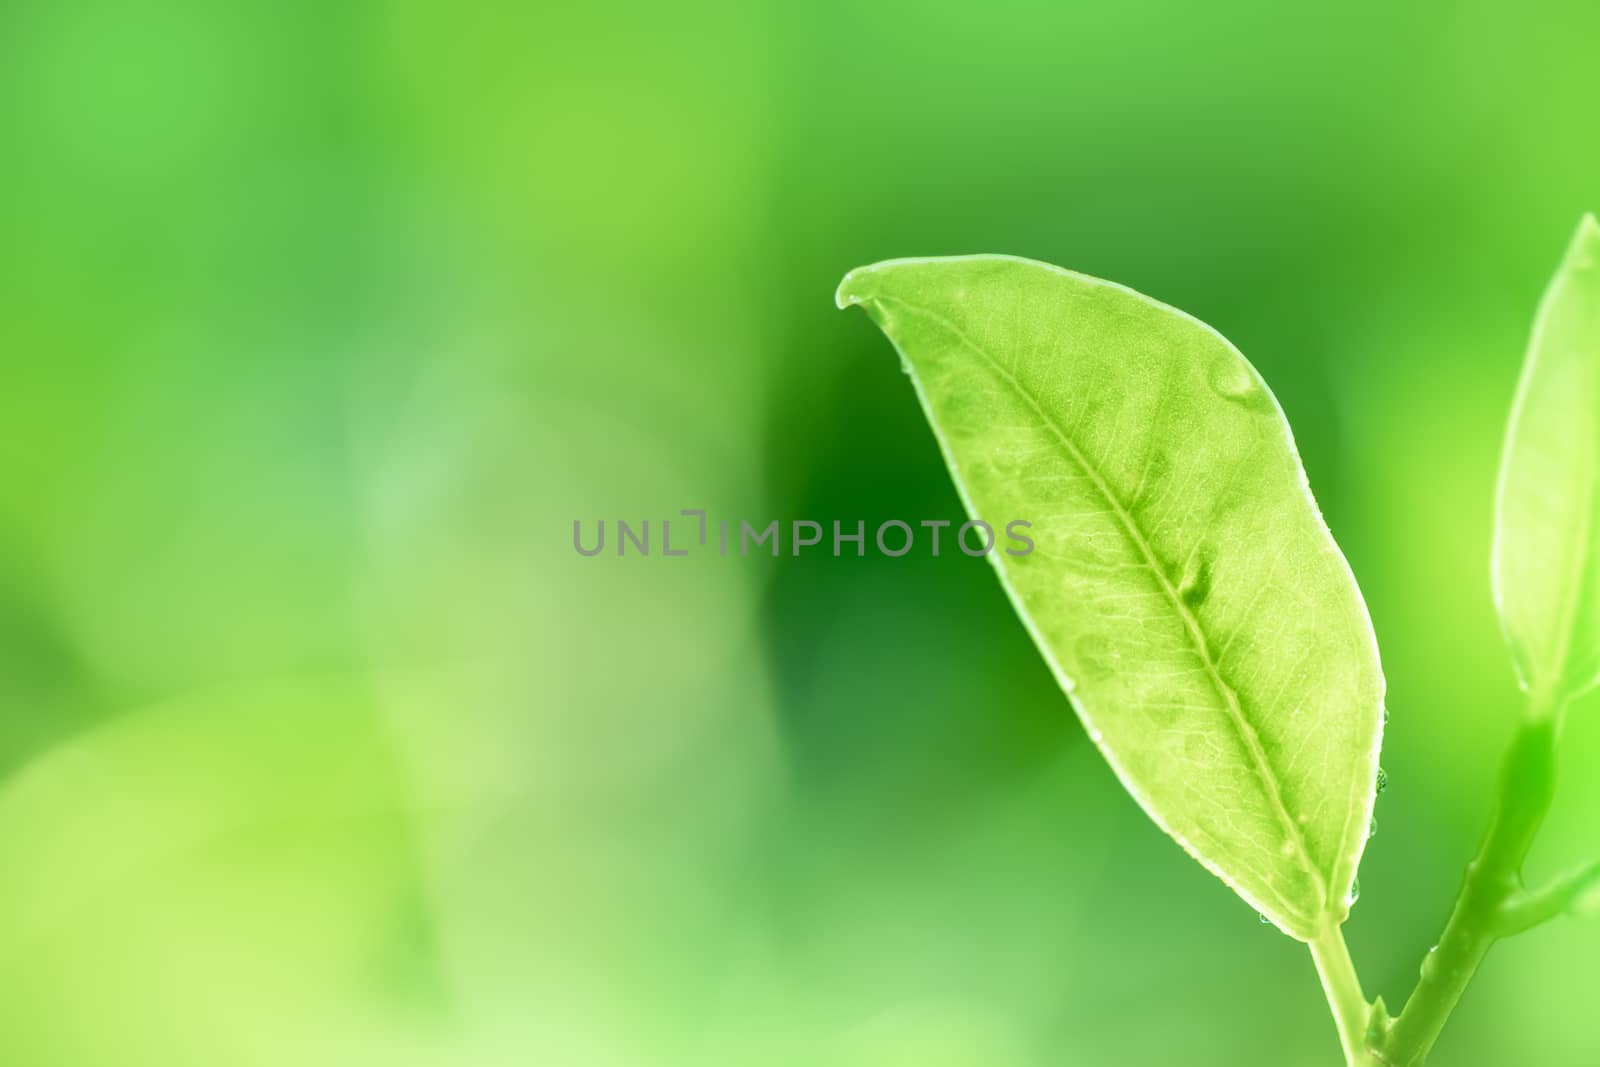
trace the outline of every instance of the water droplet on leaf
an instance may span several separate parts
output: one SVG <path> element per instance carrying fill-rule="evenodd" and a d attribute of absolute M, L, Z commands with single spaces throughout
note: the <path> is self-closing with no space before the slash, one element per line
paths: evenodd
<path fill-rule="evenodd" d="M 1221 397 L 1250 408 L 1261 409 L 1271 408 L 1269 395 L 1242 358 L 1231 353 L 1226 353 L 1213 364 L 1207 379 L 1213 390 Z"/>
<path fill-rule="evenodd" d="M 1381 795 L 1388 788 L 1389 780 L 1386 771 L 1380 766 L 1377 771 L 1376 782 L 1376 793 Z"/>
<path fill-rule="evenodd" d="M 1205 601 L 1211 591 L 1212 583 L 1212 572 L 1215 560 L 1215 549 L 1203 544 L 1188 559 L 1178 585 L 1178 591 L 1182 600 L 1191 607 L 1197 607 Z"/>

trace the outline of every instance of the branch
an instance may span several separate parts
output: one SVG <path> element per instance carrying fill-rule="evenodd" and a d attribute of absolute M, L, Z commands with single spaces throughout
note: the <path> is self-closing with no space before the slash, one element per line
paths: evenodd
<path fill-rule="evenodd" d="M 1369 1048 L 1383 1063 L 1411 1067 L 1423 1062 L 1469 982 L 1494 942 L 1511 931 L 1509 915 L 1523 916 L 1522 866 L 1553 799 L 1555 775 L 1555 747 L 1561 708 L 1536 708 L 1514 739 L 1505 759 L 1491 821 L 1477 854 L 1468 867 L 1453 910 L 1441 938 L 1422 963 L 1420 982 L 1393 1025 L 1372 1035 Z M 1541 909 L 1561 900 L 1559 892 L 1547 899 L 1543 892 L 1529 897 Z M 1579 886 L 1571 896 L 1582 894 Z"/>
<path fill-rule="evenodd" d="M 1600 893 L 1600 862 L 1562 876 L 1537 891 L 1524 891 L 1515 895 L 1503 905 L 1500 936 L 1509 937 L 1567 913 L 1579 913 L 1589 910 L 1600 902 L 1595 899 Z"/>

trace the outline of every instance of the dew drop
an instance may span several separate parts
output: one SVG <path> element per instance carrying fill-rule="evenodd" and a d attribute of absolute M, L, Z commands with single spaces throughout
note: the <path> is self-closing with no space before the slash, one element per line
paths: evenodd
<path fill-rule="evenodd" d="M 1272 925 L 1272 921 L 1263 913 L 1258 913 L 1258 920 L 1260 924 L 1269 926 Z"/>
<path fill-rule="evenodd" d="M 1211 368 L 1210 383 L 1217 392 L 1225 396 L 1235 397 L 1244 395 L 1251 386 L 1250 376 L 1243 366 L 1230 354 L 1216 361 Z"/>
<path fill-rule="evenodd" d="M 1360 899 L 1361 889 L 1359 879 L 1355 879 L 1352 883 L 1348 894 L 1346 900 L 1347 905 L 1353 905 Z"/>
<path fill-rule="evenodd" d="M 1378 831 L 1378 822 L 1375 814 L 1371 818 L 1369 825 L 1368 839 L 1375 837 Z"/>
<path fill-rule="evenodd" d="M 1384 725 L 1388 725 L 1390 718 L 1390 712 L 1386 705 L 1382 710 L 1382 722 Z"/>
<path fill-rule="evenodd" d="M 1376 793 L 1380 795 L 1387 789 L 1389 782 L 1388 776 L 1385 770 L 1380 766 L 1377 771 L 1376 782 Z"/>
<path fill-rule="evenodd" d="M 1212 365 L 1208 378 L 1210 386 L 1220 397 L 1249 407 L 1263 409 L 1271 406 L 1266 392 L 1242 357 L 1227 352 Z"/>
<path fill-rule="evenodd" d="M 1212 581 L 1212 572 L 1215 560 L 1215 550 L 1204 544 L 1189 557 L 1178 585 L 1178 591 L 1182 600 L 1191 607 L 1198 607 L 1205 601 L 1211 591 Z"/>

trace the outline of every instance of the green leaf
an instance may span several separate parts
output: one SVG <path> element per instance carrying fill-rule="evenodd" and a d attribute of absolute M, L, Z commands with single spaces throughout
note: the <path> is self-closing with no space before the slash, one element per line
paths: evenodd
<path fill-rule="evenodd" d="M 1257 373 L 1223 337 L 1190 316 L 1120 286 L 1017 257 L 979 256 L 885 262 L 849 273 L 838 290 L 838 304 L 862 306 L 898 347 L 970 514 L 999 528 L 1014 520 L 1030 521 L 1031 555 L 990 554 L 1021 618 L 1123 785 L 1162 828 L 1262 914 L 1297 939 L 1309 940 L 1343 922 L 1370 819 L 1382 726 L 1382 679 L 1371 625 L 1354 579 L 1314 505 L 1285 420 Z"/>
<path fill-rule="evenodd" d="M 1519 677 L 1532 696 L 1530 708 L 1543 715 L 1592 687 L 1600 676 L 1600 456 L 1600 223 L 1586 214 L 1546 292 L 1537 315 L 1510 420 L 1500 471 L 1492 563 L 1494 598 Z"/>

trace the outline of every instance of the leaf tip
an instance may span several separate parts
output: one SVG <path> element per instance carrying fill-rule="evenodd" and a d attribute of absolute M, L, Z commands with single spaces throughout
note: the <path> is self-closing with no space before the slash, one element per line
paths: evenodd
<path fill-rule="evenodd" d="M 1568 253 L 1566 268 L 1570 271 L 1583 271 L 1600 264 L 1600 222 L 1593 212 L 1585 212 L 1579 223 Z"/>
<path fill-rule="evenodd" d="M 875 268 L 871 266 L 862 266 L 849 271 L 844 275 L 836 290 L 835 297 L 836 308 L 842 309 L 861 304 L 869 297 L 862 293 L 864 276 L 870 274 Z"/>

